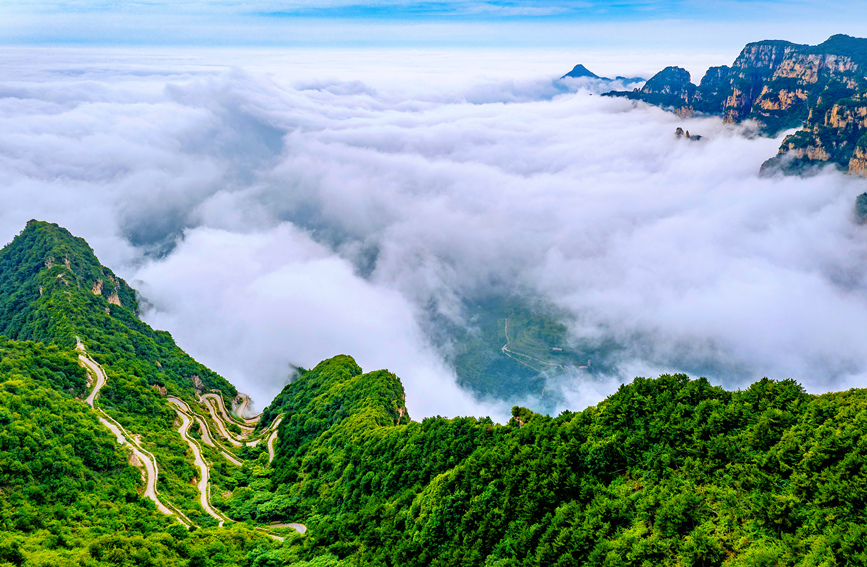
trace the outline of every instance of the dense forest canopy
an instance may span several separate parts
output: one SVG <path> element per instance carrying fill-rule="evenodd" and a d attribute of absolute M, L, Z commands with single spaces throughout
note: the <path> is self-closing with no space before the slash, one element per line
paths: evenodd
<path fill-rule="evenodd" d="M 0 565 L 246 565 L 250 566 L 407 565 L 527 566 L 574 565 L 838 565 L 867 563 L 867 390 L 809 395 L 794 381 L 761 380 L 743 391 L 729 391 L 683 374 L 636 379 L 596 406 L 551 417 L 516 406 L 508 424 L 473 417 L 409 419 L 400 378 L 385 370 L 364 372 L 349 355 L 337 356 L 299 373 L 264 412 L 259 431 L 279 423 L 273 460 L 263 445 L 221 448 L 242 463 L 238 466 L 202 444 L 210 468 L 212 503 L 232 521 L 219 528 L 196 501 L 196 469 L 166 396 L 175 396 L 193 406 L 199 392 L 213 391 L 231 401 L 236 389 L 183 353 L 165 332 L 154 331 L 138 319 L 134 291 L 96 260 L 88 245 L 57 226 L 33 221 L 0 255 L 0 509 Z M 109 376 L 97 407 L 140 437 L 160 463 L 159 491 L 199 527 L 188 529 L 143 497 L 142 473 L 131 464 L 130 454 L 99 422 L 100 413 L 84 404 L 89 379 L 74 350 L 78 336 Z M 285 533 L 281 542 L 260 527 L 303 522 L 307 534 Z M 205 439 L 204 428 L 192 431 L 195 439 Z"/>

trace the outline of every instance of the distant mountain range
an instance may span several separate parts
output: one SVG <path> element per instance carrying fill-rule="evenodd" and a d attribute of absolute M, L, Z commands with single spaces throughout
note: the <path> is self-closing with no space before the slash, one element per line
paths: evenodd
<path fill-rule="evenodd" d="M 670 109 L 682 116 L 701 115 L 721 116 L 727 122 L 755 121 L 763 134 L 774 135 L 786 129 L 801 127 L 799 131 L 785 138 L 777 155 L 763 165 L 763 172 L 801 173 L 817 165 L 830 164 L 854 174 L 867 176 L 867 40 L 844 35 L 835 35 L 819 45 L 811 46 L 776 40 L 768 40 L 748 44 L 731 66 L 710 67 L 698 86 L 691 82 L 689 71 L 679 67 L 667 67 L 649 79 L 643 87 L 628 91 L 613 91 L 605 95 L 629 98 Z M 579 65 L 573 72 L 589 71 Z"/>
<path fill-rule="evenodd" d="M 640 77 L 628 77 L 618 76 L 613 79 L 599 76 L 589 70 L 583 64 L 577 64 L 571 71 L 560 78 L 561 80 L 571 78 L 575 79 L 586 78 L 609 82 L 619 81 L 625 83 L 632 83 L 643 82 L 647 79 Z"/>

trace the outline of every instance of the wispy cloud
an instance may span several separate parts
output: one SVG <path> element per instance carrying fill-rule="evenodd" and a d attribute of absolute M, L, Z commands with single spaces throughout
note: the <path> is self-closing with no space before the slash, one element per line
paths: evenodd
<path fill-rule="evenodd" d="M 670 53 L 704 52 L 738 48 L 748 41 L 772 37 L 817 43 L 835 32 L 867 36 L 867 5 L 849 0 L 834 0 L 822 3 L 804 1 L 795 3 L 727 1 L 719 2 L 636 1 L 620 2 L 546 0 L 526 1 L 464 0 L 437 2 L 326 0 L 276 2 L 272 0 L 224 1 L 79 2 L 24 0 L 0 3 L 0 44 L 162 45 L 233 46 L 405 47 L 428 48 L 432 46 L 549 48 L 553 47 L 666 50 Z"/>
<path fill-rule="evenodd" d="M 147 320 L 172 332 L 182 346 L 263 401 L 279 389 L 293 363 L 308 366 L 336 353 L 352 354 L 366 368 L 388 367 L 406 382 L 411 414 L 504 413 L 504 407 L 481 406 L 455 387 L 454 376 L 426 336 L 426 316 L 433 308 L 460 321 L 462 302 L 504 288 L 534 294 L 568 312 L 574 337 L 608 337 L 625 346 L 616 370 L 606 382 L 559 382 L 573 409 L 594 402 L 634 374 L 709 367 L 713 381 L 735 386 L 763 375 L 796 378 L 815 391 L 866 384 L 867 365 L 867 235 L 850 218 L 854 196 L 864 191 L 863 181 L 830 171 L 813 178 L 762 179 L 757 174 L 761 162 L 775 153 L 779 140 L 752 138 L 714 118 L 682 120 L 661 110 L 594 95 L 590 83 L 568 93 L 551 81 L 570 66 L 541 73 L 519 54 L 335 52 L 215 53 L 196 59 L 172 50 L 148 53 L 21 49 L 2 54 L 0 158 L 0 230 L 7 242 L 33 216 L 63 224 L 92 242 L 101 259 L 135 282 L 152 304 Z M 676 139 L 677 125 L 706 136 L 698 145 Z M 224 68 L 226 61 L 247 65 L 248 71 Z"/>

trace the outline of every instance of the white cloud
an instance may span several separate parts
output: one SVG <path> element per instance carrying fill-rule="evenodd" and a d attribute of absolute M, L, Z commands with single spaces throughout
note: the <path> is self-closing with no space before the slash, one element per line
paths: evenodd
<path fill-rule="evenodd" d="M 147 320 L 172 332 L 184 348 L 264 401 L 279 389 L 291 363 L 308 366 L 338 353 L 352 354 L 366 370 L 387 366 L 405 381 L 411 415 L 478 413 L 504 417 L 504 407 L 480 407 L 459 390 L 423 332 L 423 313 L 432 305 L 459 321 L 461 300 L 483 296 L 493 288 L 532 291 L 572 313 L 577 336 L 611 336 L 626 345 L 619 372 L 604 381 L 560 383 L 571 406 L 593 403 L 634 373 L 709 367 L 715 381 L 735 386 L 762 375 L 796 378 L 815 390 L 863 385 L 867 369 L 867 235 L 850 221 L 853 198 L 865 190 L 864 181 L 830 172 L 811 178 L 762 179 L 759 165 L 774 154 L 780 141 L 748 137 L 715 119 L 681 119 L 657 109 L 579 91 L 562 93 L 551 81 L 572 67 L 541 62 L 537 54 L 484 58 L 472 53 L 324 52 L 250 52 L 183 57 L 174 52 L 105 54 L 71 50 L 42 50 L 38 68 L 24 64 L 32 52 L 24 50 L 3 55 L 8 77 L 0 86 L 0 196 L 0 229 L 8 241 L 33 216 L 63 224 L 92 243 L 102 260 L 139 283 L 154 307 Z M 677 125 L 705 136 L 698 144 L 674 138 Z M 222 67 L 247 62 L 245 72 Z"/>

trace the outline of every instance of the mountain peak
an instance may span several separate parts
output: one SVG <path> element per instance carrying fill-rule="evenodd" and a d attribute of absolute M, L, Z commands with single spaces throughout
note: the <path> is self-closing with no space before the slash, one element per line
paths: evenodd
<path fill-rule="evenodd" d="M 237 394 L 236 389 L 221 377 L 193 360 L 176 346 L 168 333 L 153 330 L 139 318 L 136 293 L 126 282 L 100 263 L 94 252 L 84 239 L 75 236 L 59 225 L 32 219 L 13 240 L 0 251 L 0 334 L 10 339 L 22 341 L 29 340 L 71 348 L 76 346 L 78 336 L 94 357 L 126 355 L 134 351 L 137 372 L 143 372 L 146 367 L 155 384 L 166 386 L 175 394 L 201 385 L 203 389 L 219 388 L 230 400 Z"/>
<path fill-rule="evenodd" d="M 101 296 L 101 305 L 92 305 L 102 310 L 121 307 L 128 309 L 134 315 L 137 311 L 135 292 L 109 269 L 101 265 L 89 245 L 81 238 L 75 236 L 59 225 L 31 219 L 22 232 L 0 252 L 0 297 L 5 298 L 0 303 L 0 333 L 14 339 L 56 342 L 66 345 L 74 344 L 74 322 L 87 315 L 81 311 L 82 304 L 88 304 L 97 296 Z M 54 314 L 65 313 L 65 317 L 48 317 L 48 310 Z"/>
<path fill-rule="evenodd" d="M 561 79 L 568 78 L 582 78 L 587 77 L 597 79 L 601 78 L 600 77 L 587 69 L 583 64 L 577 64 L 570 72 L 565 75 L 561 77 Z"/>

